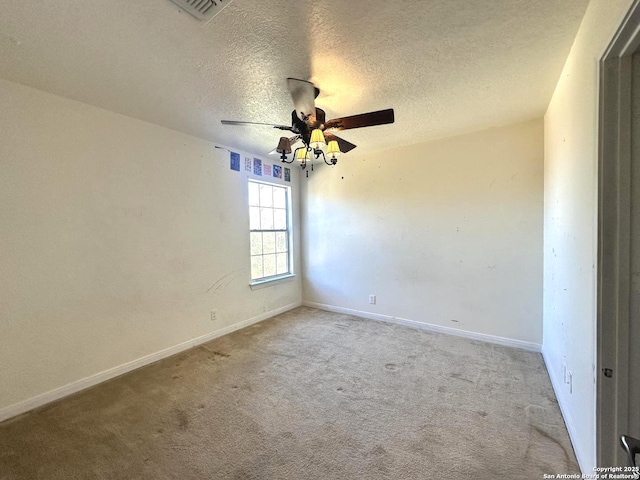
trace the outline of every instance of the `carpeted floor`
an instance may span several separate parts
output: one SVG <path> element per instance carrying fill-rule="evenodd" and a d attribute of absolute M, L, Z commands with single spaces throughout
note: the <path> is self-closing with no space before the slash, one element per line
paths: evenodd
<path fill-rule="evenodd" d="M 277 480 L 328 479 L 510 479 L 541 479 L 543 474 L 580 473 L 541 355 L 489 344 L 307 308 L 300 308 L 203 345 L 0 424 L 0 479 L 272 479 Z"/>

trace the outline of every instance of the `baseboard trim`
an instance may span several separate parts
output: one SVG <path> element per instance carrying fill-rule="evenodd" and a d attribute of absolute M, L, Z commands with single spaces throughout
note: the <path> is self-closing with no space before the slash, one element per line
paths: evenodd
<path fill-rule="evenodd" d="M 302 301 L 302 305 L 322 310 L 351 315 L 384 322 L 396 324 L 429 331 L 462 337 L 466 338 L 520 349 L 533 352 L 540 353 L 542 346 L 539 344 L 485 334 L 447 327 L 391 316 L 324 304 L 306 301 Z"/>
<path fill-rule="evenodd" d="M 565 384 L 556 377 L 554 370 L 550 368 L 551 364 L 547 356 L 546 351 L 543 347 L 541 352 L 555 395 L 569 435 L 578 464 L 583 474 L 593 474 L 591 462 L 588 462 L 584 454 L 576 448 L 577 444 L 578 433 L 575 430 L 574 423 L 565 402 Z"/>
<path fill-rule="evenodd" d="M 220 337 L 235 331 L 265 320 L 300 306 L 302 302 L 296 302 L 264 313 L 232 325 L 151 354 L 71 383 L 9 406 L 0 409 L 0 422 L 24 413 L 75 393 L 121 375 L 184 351 Z"/>

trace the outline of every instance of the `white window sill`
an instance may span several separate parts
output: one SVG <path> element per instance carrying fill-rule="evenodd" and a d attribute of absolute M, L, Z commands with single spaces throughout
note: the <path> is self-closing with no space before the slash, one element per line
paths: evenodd
<path fill-rule="evenodd" d="M 296 275 L 294 274 L 288 274 L 266 279 L 257 280 L 250 283 L 251 290 L 256 290 L 267 287 L 289 282 L 293 280 Z"/>

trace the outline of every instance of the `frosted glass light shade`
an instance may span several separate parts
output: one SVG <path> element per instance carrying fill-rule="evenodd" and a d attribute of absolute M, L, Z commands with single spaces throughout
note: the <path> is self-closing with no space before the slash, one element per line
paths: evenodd
<path fill-rule="evenodd" d="M 290 154 L 291 152 L 291 145 L 290 140 L 286 137 L 281 137 L 279 141 L 279 143 L 276 149 L 277 152 L 283 154 Z"/>
<path fill-rule="evenodd" d="M 297 148 L 295 159 L 299 161 L 304 162 L 309 159 L 309 155 L 307 150 L 305 149 L 307 148 L 299 148 L 298 150 Z"/>
<path fill-rule="evenodd" d="M 339 156 L 342 152 L 341 153 L 337 140 L 333 140 L 328 143 L 327 151 L 326 153 L 328 156 L 335 157 Z"/>
<path fill-rule="evenodd" d="M 316 129 L 312 131 L 312 132 L 310 141 L 309 146 L 314 149 L 319 149 L 323 146 L 327 144 L 326 143 L 323 133 L 320 129 Z"/>

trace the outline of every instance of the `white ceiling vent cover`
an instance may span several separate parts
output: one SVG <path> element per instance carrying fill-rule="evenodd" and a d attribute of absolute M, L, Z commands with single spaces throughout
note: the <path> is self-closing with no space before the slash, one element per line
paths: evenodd
<path fill-rule="evenodd" d="M 221 11 L 234 0 L 170 0 L 174 3 L 182 8 L 187 12 L 197 18 L 204 21 L 209 21 Z"/>

